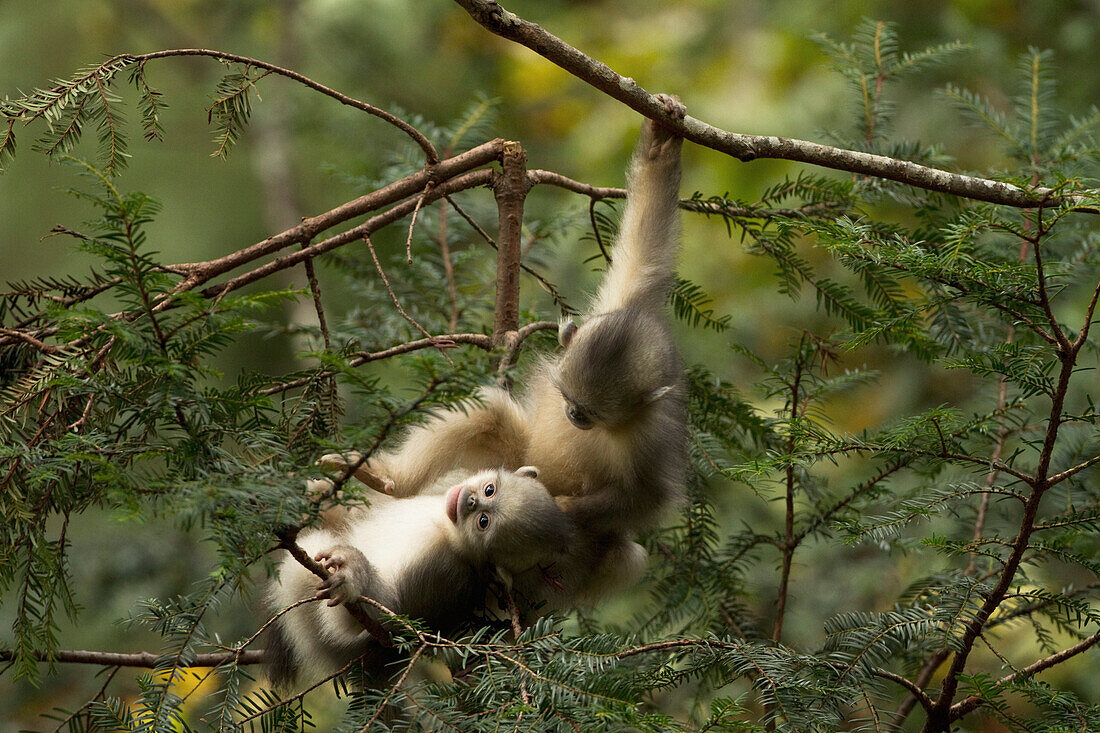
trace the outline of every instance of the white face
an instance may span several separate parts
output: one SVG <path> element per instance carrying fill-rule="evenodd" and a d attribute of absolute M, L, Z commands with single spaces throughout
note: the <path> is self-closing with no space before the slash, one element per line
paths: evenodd
<path fill-rule="evenodd" d="M 479 473 L 467 481 L 451 488 L 446 494 L 445 509 L 448 517 L 461 531 L 471 533 L 486 533 L 493 527 L 499 491 L 500 475 L 496 471 Z"/>
<path fill-rule="evenodd" d="M 514 472 L 501 469 L 482 471 L 448 490 L 445 495 L 444 508 L 447 518 L 456 527 L 459 544 L 465 552 L 480 560 L 504 561 L 518 552 L 530 551 L 529 543 L 554 544 L 562 534 L 560 517 L 561 513 L 546 489 L 537 479 L 537 469 L 526 465 Z"/>

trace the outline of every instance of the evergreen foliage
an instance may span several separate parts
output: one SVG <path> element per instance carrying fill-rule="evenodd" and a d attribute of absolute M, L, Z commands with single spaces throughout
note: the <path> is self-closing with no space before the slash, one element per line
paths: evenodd
<path fill-rule="evenodd" d="M 393 688 L 366 688 L 354 666 L 331 682 L 344 707 L 337 730 L 485 730 L 802 731 L 976 728 L 983 714 L 1021 732 L 1100 729 L 1100 699 L 1087 682 L 1062 690 L 1034 675 L 1058 664 L 1073 666 L 1100 636 L 1100 431 L 1093 401 L 1098 250 L 1095 195 L 1097 114 L 1067 120 L 1057 111 L 1050 56 L 1036 50 L 1020 60 L 1021 87 L 1009 111 L 953 85 L 943 95 L 1002 142 L 1012 167 L 995 175 L 1021 186 L 1045 185 L 1078 197 L 1059 207 L 1022 210 L 948 198 L 878 180 L 806 172 L 768 187 L 754 203 L 696 193 L 683 208 L 722 220 L 732 238 L 774 265 L 777 291 L 795 298 L 813 292 L 818 317 L 800 325 L 781 359 L 767 360 L 732 344 L 732 356 L 758 383 L 733 384 L 712 364 L 688 369 L 694 473 L 689 504 L 674 523 L 646 539 L 652 561 L 643 602 L 630 619 L 612 624 L 598 615 L 539 619 L 517 638 L 501 619 L 488 619 L 455 639 L 443 639 L 406 618 L 392 622 L 403 652 Z M 197 290 L 189 282 L 195 270 L 165 262 L 145 233 L 158 212 L 156 200 L 116 185 L 128 155 L 124 115 L 111 85 L 124 70 L 138 93 L 142 134 L 159 139 L 163 98 L 145 81 L 144 60 L 125 55 L 4 103 L 0 163 L 13 156 L 15 124 L 41 118 L 45 127 L 35 149 L 71 163 L 84 180 L 76 192 L 99 213 L 80 230 L 57 230 L 100 262 L 88 276 L 11 283 L 0 301 L 0 592 L 15 621 L 3 640 L 7 676 L 40 684 L 62 650 L 61 617 L 79 618 L 81 599 L 73 596 L 69 526 L 97 507 L 139 520 L 168 520 L 204 539 L 216 553 L 189 594 L 133 601 L 132 622 L 164 639 L 134 698 L 124 699 L 109 686 L 64 723 L 68 730 L 309 730 L 314 698 L 272 690 L 240 654 L 259 645 L 255 634 L 227 642 L 210 623 L 253 597 L 286 530 L 309 525 L 329 503 L 370 500 L 348 482 L 339 496 L 307 496 L 303 481 L 320 475 L 313 461 L 332 449 L 371 451 L 432 409 L 467 404 L 500 363 L 501 353 L 443 347 L 398 355 L 405 382 L 394 388 L 363 364 L 426 333 L 487 335 L 492 323 L 494 256 L 468 222 L 492 217 L 467 202 L 418 208 L 410 261 L 373 258 L 364 247 L 337 249 L 322 261 L 346 281 L 353 305 L 330 324 L 302 326 L 314 343 L 307 367 L 283 374 L 221 374 L 216 357 L 245 332 L 280 331 L 271 305 L 320 292 Z M 961 48 L 954 44 L 903 54 L 892 26 L 869 22 L 848 42 L 822 41 L 851 85 L 858 123 L 842 142 L 852 148 L 922 160 L 939 159 L 934 149 L 890 137 L 891 82 Z M 940 379 L 963 378 L 969 392 L 953 403 L 896 412 L 853 435 L 836 427 L 837 409 L 855 410 L 894 360 L 911 362 Z M 842 586 L 886 574 L 892 567 L 879 607 L 821 609 L 817 640 L 791 638 L 783 623 L 793 596 L 805 607 L 823 583 Z M 225 157 L 248 123 L 254 89 L 269 71 L 232 68 L 217 86 L 209 111 L 217 155 Z M 488 139 L 494 102 L 476 99 L 460 119 L 442 126 L 411 120 L 447 156 Z M 680 279 L 671 309 L 686 331 L 727 338 L 736 315 L 720 313 L 701 286 Z M 421 169 L 412 145 L 363 187 L 371 191 Z M 539 316 L 550 321 L 570 310 L 533 258 L 524 265 L 550 293 Z M 589 209 L 595 257 L 613 234 L 614 218 L 595 204 Z M 95 165 L 67 157 L 90 124 L 100 144 Z M 816 552 L 836 559 L 823 582 L 799 571 Z M 1021 632 L 1038 639 L 1039 658 L 1002 644 Z M 447 667 L 447 675 L 407 673 L 425 657 Z M 216 669 L 193 667 L 199 653 L 228 652 Z M 557 223 L 527 224 L 533 237 L 555 236 Z M 198 709 L 183 689 L 204 680 Z M 526 358 L 506 375 L 522 382 Z M 728 516 L 732 492 L 743 515 Z M 537 334 L 527 348 L 551 348 Z"/>

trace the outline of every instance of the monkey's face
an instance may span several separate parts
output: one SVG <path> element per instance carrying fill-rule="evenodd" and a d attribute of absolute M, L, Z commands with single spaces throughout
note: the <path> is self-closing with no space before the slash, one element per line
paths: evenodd
<path fill-rule="evenodd" d="M 445 510 L 449 519 L 465 536 L 474 537 L 488 532 L 494 528 L 494 520 L 497 509 L 500 478 L 498 471 L 479 473 L 463 483 L 452 487 L 446 494 Z"/>
<path fill-rule="evenodd" d="M 560 550 L 571 527 L 568 519 L 555 503 L 543 484 L 536 480 L 537 469 L 527 466 L 513 472 L 502 470 L 483 471 L 450 489 L 445 495 L 445 509 L 448 519 L 456 526 L 462 549 L 474 559 L 514 568 L 518 562 L 522 568 L 532 563 L 531 556 L 542 557 Z"/>

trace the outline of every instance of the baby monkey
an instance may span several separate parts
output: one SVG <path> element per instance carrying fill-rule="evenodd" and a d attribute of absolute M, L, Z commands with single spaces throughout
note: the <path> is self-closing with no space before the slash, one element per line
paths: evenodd
<path fill-rule="evenodd" d="M 493 566 L 505 577 L 527 571 L 545 562 L 549 568 L 575 541 L 575 526 L 540 483 L 535 467 L 525 466 L 513 472 L 500 469 L 482 471 L 453 485 L 445 481 L 425 494 L 411 498 L 373 497 L 369 507 L 349 510 L 341 526 L 302 533 L 298 544 L 330 573 L 324 582 L 290 558 L 281 562 L 279 579 L 271 584 L 268 595 L 273 608 L 282 609 L 304 598 L 316 597 L 328 603 L 311 603 L 292 609 L 278 619 L 271 643 L 271 678 L 277 685 L 292 682 L 303 667 L 315 673 L 332 673 L 353 659 L 373 650 L 378 674 L 384 657 L 370 635 L 341 605 L 366 595 L 396 613 L 423 620 L 429 627 L 445 632 L 462 625 L 485 600 L 485 588 Z"/>

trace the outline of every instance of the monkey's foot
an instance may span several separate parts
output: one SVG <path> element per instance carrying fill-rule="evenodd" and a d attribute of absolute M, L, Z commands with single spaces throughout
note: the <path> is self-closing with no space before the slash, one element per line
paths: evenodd
<path fill-rule="evenodd" d="M 654 96 L 664 105 L 670 118 L 675 119 L 684 119 L 686 112 L 686 108 L 677 95 L 669 95 L 660 93 Z"/>
<path fill-rule="evenodd" d="M 335 606 L 357 600 L 362 595 L 369 577 L 369 563 L 360 551 L 352 547 L 340 545 L 318 553 L 314 557 L 330 576 L 319 584 L 315 597 L 328 600 L 327 606 Z"/>

